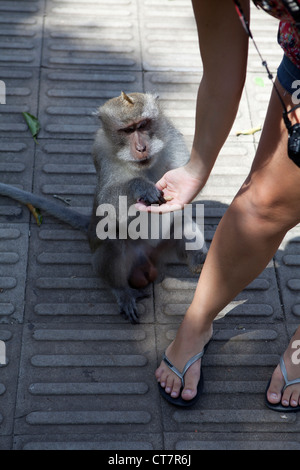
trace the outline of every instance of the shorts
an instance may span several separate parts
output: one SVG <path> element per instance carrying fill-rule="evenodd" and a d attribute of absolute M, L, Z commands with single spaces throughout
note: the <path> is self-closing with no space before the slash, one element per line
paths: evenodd
<path fill-rule="evenodd" d="M 292 88 L 293 83 L 297 80 L 300 80 L 300 70 L 285 54 L 283 59 L 277 70 L 277 77 L 280 83 L 285 90 L 292 95 L 299 86 L 299 84 L 295 84 Z"/>

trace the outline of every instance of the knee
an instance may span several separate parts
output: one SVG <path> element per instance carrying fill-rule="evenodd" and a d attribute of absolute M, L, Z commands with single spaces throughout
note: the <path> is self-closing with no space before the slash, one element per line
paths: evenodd
<path fill-rule="evenodd" d="M 248 206 L 250 213 L 258 223 L 274 228 L 275 232 L 286 232 L 299 222 L 299 211 L 294 209 L 293 207 L 281 191 L 274 191 L 274 188 L 269 188 L 266 186 L 254 187 L 251 188 L 248 197 Z"/>

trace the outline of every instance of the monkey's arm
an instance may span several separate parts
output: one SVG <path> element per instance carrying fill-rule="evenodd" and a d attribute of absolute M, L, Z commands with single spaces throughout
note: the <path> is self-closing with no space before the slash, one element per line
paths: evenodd
<path fill-rule="evenodd" d="M 0 195 L 9 197 L 25 205 L 30 204 L 37 208 L 45 211 L 49 214 L 60 220 L 65 222 L 70 225 L 74 228 L 79 229 L 86 233 L 87 232 L 90 219 L 90 217 L 79 213 L 71 209 L 65 207 L 54 202 L 49 199 L 31 193 L 3 183 L 0 183 Z"/>
<path fill-rule="evenodd" d="M 148 205 L 155 204 L 163 204 L 165 201 L 162 192 L 157 188 L 153 182 L 143 177 L 136 177 L 124 182 L 109 185 L 100 190 L 97 197 L 97 204 L 112 204 L 117 209 L 119 205 L 119 196 L 127 196 L 128 205 L 135 204 L 138 200 L 142 200 L 144 204 Z"/>

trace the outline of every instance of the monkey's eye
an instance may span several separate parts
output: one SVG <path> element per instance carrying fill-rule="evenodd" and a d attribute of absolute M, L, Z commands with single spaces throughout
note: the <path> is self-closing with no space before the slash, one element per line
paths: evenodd
<path fill-rule="evenodd" d="M 135 131 L 135 127 L 133 126 L 132 126 L 125 128 L 121 129 L 121 132 L 126 132 L 124 133 L 130 134 L 134 132 Z"/>
<path fill-rule="evenodd" d="M 149 120 L 145 120 L 143 121 L 142 121 L 138 124 L 137 128 L 140 129 L 146 129 L 148 126 L 150 122 Z"/>

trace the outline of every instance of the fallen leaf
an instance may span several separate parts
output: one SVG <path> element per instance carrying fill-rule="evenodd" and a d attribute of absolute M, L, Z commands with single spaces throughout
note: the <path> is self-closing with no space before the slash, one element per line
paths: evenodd
<path fill-rule="evenodd" d="M 254 81 L 256 85 L 263 87 L 265 86 L 265 83 L 263 78 L 259 77 L 255 77 Z"/>
<path fill-rule="evenodd" d="M 237 131 L 236 134 L 237 136 L 242 135 L 251 135 L 261 130 L 261 126 L 253 128 L 247 130 Z"/>
<path fill-rule="evenodd" d="M 35 142 L 37 143 L 37 141 L 36 139 L 38 134 L 40 130 L 40 124 L 37 118 L 29 113 L 23 112 L 22 114 L 30 130 Z"/>
<path fill-rule="evenodd" d="M 30 204 L 27 204 L 27 206 L 30 211 L 33 215 L 36 220 L 38 226 L 40 226 L 42 224 L 42 220 L 43 220 L 42 216 L 39 210 Z"/>

